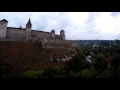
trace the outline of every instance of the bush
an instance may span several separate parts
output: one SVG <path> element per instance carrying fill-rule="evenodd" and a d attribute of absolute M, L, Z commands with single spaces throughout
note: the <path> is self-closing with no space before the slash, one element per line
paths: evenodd
<path fill-rule="evenodd" d="M 42 77 L 51 78 L 55 78 L 57 71 L 58 70 L 52 67 L 47 67 L 43 72 Z"/>
<path fill-rule="evenodd" d="M 94 78 L 97 74 L 98 73 L 92 65 L 89 69 L 84 69 L 81 73 L 81 78 Z"/>
<path fill-rule="evenodd" d="M 41 71 L 30 70 L 20 75 L 20 78 L 40 78 L 42 73 L 42 71 Z"/>
<path fill-rule="evenodd" d="M 19 74 L 13 73 L 9 73 L 5 75 L 4 73 L 3 78 L 19 78 Z"/>
<path fill-rule="evenodd" d="M 113 76 L 111 70 L 107 69 L 103 71 L 103 73 L 96 77 L 99 78 L 112 78 Z"/>
<path fill-rule="evenodd" d="M 56 66 L 55 68 L 57 71 L 55 78 L 66 78 L 67 76 L 66 70 L 65 70 L 64 66 Z"/>
<path fill-rule="evenodd" d="M 1 65 L 0 72 L 2 78 L 6 78 L 8 73 L 9 73 L 9 71 L 5 66 Z"/>

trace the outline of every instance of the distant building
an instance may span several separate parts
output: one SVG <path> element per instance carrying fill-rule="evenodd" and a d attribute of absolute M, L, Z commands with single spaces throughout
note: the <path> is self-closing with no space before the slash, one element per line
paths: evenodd
<path fill-rule="evenodd" d="M 99 45 L 95 44 L 93 45 L 91 46 L 93 47 L 99 47 Z"/>
<path fill-rule="evenodd" d="M 86 55 L 86 60 L 90 62 L 91 63 L 92 62 L 91 59 L 92 58 L 89 54 L 87 57 Z"/>

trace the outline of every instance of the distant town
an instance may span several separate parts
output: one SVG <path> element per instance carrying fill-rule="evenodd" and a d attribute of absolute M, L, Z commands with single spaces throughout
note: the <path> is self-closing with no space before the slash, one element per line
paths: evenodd
<path fill-rule="evenodd" d="M 120 40 L 71 40 L 69 41 L 74 42 L 79 45 L 80 45 L 81 48 L 90 47 L 96 48 L 102 46 L 105 48 L 117 47 L 120 46 Z"/>

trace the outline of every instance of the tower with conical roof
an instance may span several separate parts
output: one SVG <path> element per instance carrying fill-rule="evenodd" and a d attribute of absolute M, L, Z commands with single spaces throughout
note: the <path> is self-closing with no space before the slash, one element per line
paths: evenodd
<path fill-rule="evenodd" d="M 26 25 L 26 32 L 25 36 L 26 34 L 25 41 L 31 41 L 32 40 L 31 35 L 31 30 L 32 26 L 30 18 L 29 17 L 28 23 Z"/>

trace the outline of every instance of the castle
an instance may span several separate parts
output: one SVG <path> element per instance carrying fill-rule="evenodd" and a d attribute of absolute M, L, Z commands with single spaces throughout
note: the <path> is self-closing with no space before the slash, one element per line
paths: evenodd
<path fill-rule="evenodd" d="M 56 48 L 68 49 L 65 51 L 69 51 L 68 54 L 73 55 L 77 54 L 76 53 L 75 48 L 79 48 L 79 47 L 76 43 L 70 42 L 71 41 L 65 39 L 65 31 L 63 30 L 60 31 L 60 35 L 55 34 L 55 30 L 50 31 L 52 32 L 47 32 L 36 30 L 31 30 L 32 26 L 30 18 L 29 19 L 26 25 L 26 28 L 18 27 L 20 28 L 14 27 L 7 27 L 8 23 L 9 22 L 5 19 L 1 20 L 0 23 L 0 41 L 15 41 L 30 42 L 40 42 L 42 47 L 43 48 L 48 49 L 53 48 L 51 49 Z M 58 55 L 56 55 L 54 56 L 50 55 L 47 57 L 54 58 L 52 57 L 56 58 L 60 57 L 59 53 Z M 72 57 L 73 56 L 69 56 L 68 59 Z M 56 53 L 60 52 L 58 51 L 56 52 L 54 53 Z M 64 56 L 66 55 L 62 55 L 62 57 Z M 67 56 L 67 53 L 66 54 Z"/>
<path fill-rule="evenodd" d="M 16 41 L 36 41 L 51 40 L 58 40 L 56 41 L 61 40 L 65 40 L 65 34 L 64 30 L 62 30 L 60 31 L 60 35 L 55 34 L 55 30 L 50 31 L 52 32 L 47 32 L 35 30 L 31 30 L 32 26 L 30 18 L 29 19 L 26 25 L 26 28 L 18 27 L 20 28 L 14 27 L 7 27 L 8 23 L 9 22 L 5 19 L 1 20 L 0 23 L 0 40 Z"/>

